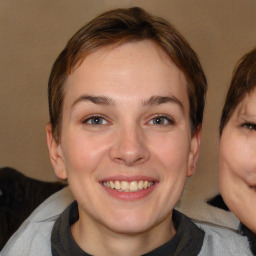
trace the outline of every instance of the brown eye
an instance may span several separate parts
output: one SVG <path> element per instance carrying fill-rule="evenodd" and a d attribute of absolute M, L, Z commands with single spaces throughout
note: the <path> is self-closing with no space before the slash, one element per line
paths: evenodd
<path fill-rule="evenodd" d="M 256 124 L 250 123 L 245 123 L 241 125 L 243 126 L 242 127 L 247 129 L 256 131 Z"/>

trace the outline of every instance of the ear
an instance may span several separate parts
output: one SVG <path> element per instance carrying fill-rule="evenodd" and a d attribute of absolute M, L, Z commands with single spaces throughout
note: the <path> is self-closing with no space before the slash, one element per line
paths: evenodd
<path fill-rule="evenodd" d="M 49 122 L 46 126 L 47 142 L 47 144 L 49 152 L 51 162 L 55 172 L 56 176 L 61 179 L 66 179 L 67 177 L 64 161 L 62 149 L 60 144 L 56 142 L 53 136 L 52 131 L 52 126 Z"/>
<path fill-rule="evenodd" d="M 196 131 L 192 138 L 191 139 L 191 147 L 189 155 L 188 168 L 187 176 L 189 177 L 192 176 L 195 172 L 197 163 L 199 156 L 200 143 L 201 135 L 201 126 L 199 126 Z"/>

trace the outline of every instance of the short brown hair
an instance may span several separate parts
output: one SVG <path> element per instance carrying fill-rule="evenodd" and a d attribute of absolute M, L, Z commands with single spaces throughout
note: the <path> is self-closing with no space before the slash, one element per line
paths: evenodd
<path fill-rule="evenodd" d="M 68 42 L 65 48 L 60 54 L 53 65 L 48 84 L 48 94 L 50 118 L 53 135 L 57 142 L 60 138 L 62 113 L 64 93 L 64 84 L 66 79 L 72 72 L 84 59 L 89 54 L 101 47 L 114 44 L 121 44 L 126 42 L 146 40 L 152 40 L 158 44 L 170 57 L 175 64 L 182 70 L 186 77 L 188 84 L 188 94 L 190 105 L 190 114 L 191 130 L 193 134 L 202 123 L 205 100 L 205 96 L 207 88 L 207 82 L 200 63 L 196 54 L 187 42 L 172 25 L 162 18 L 152 16 L 137 6 L 129 9 L 117 9 L 110 11 L 104 13 L 95 18 L 77 32 Z"/>
<path fill-rule="evenodd" d="M 246 54 L 239 60 L 234 69 L 230 87 L 229 88 L 222 113 L 219 129 L 220 137 L 225 126 L 229 120 L 235 109 L 238 105 L 244 98 L 248 94 L 256 87 L 256 48 L 255 48 Z"/>

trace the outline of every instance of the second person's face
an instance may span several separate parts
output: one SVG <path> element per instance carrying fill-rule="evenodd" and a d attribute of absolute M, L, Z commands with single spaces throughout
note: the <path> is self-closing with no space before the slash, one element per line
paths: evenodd
<path fill-rule="evenodd" d="M 220 149 L 220 154 L 219 167 L 220 171 L 219 180 L 221 192 L 226 203 L 230 209 L 240 220 L 244 224 L 256 233 L 256 151 L 256 91 L 254 90 L 251 94 L 247 95 L 237 107 L 225 127 L 221 136 Z"/>

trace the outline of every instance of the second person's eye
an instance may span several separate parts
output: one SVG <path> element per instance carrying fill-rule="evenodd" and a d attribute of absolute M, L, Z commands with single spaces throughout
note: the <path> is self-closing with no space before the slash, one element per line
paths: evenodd
<path fill-rule="evenodd" d="M 256 131 L 256 124 L 252 123 L 246 123 L 242 124 L 242 128 L 243 127 L 247 129 Z"/>

